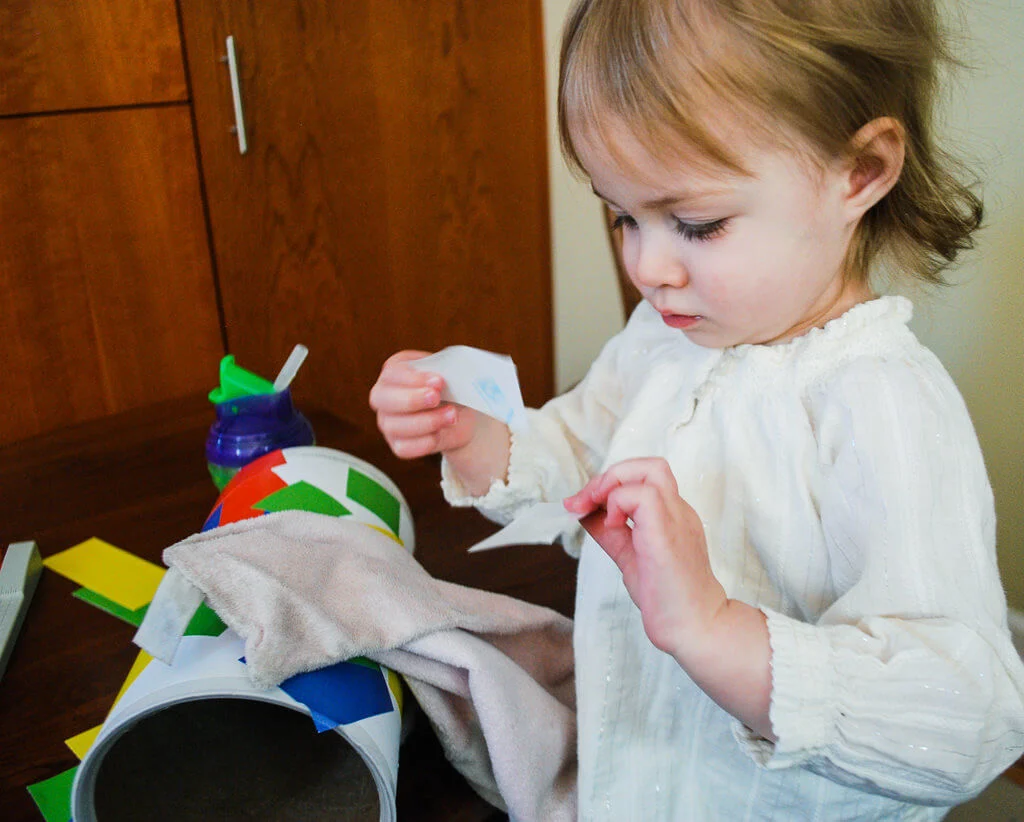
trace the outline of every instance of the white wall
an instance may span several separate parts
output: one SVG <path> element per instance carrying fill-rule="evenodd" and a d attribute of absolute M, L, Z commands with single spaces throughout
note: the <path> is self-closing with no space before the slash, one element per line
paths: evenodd
<path fill-rule="evenodd" d="M 946 364 L 964 395 L 978 432 L 996 497 L 999 553 L 1004 583 L 1012 605 L 1024 609 L 1024 0 L 964 0 L 959 4 L 945 0 L 951 26 L 965 26 L 968 39 L 961 52 L 972 67 L 958 72 L 945 106 L 943 131 L 951 147 L 971 162 L 984 183 L 985 226 L 977 235 L 977 249 L 966 254 L 955 276 L 956 285 L 919 304 L 913 328 Z"/>
<path fill-rule="evenodd" d="M 543 0 L 547 65 L 548 137 L 551 200 L 555 362 L 556 391 L 562 392 L 580 379 L 606 339 L 622 328 L 624 321 L 615 273 L 598 200 L 591 191 L 589 184 L 572 178 L 561 156 L 557 132 L 556 106 L 559 44 L 562 25 L 572 0 Z"/>
<path fill-rule="evenodd" d="M 1011 605 L 1024 609 L 1024 314 L 1024 0 L 964 0 L 959 5 L 970 39 L 961 53 L 972 65 L 972 70 L 960 73 L 945 109 L 943 133 L 959 153 L 966 154 L 985 181 L 986 227 L 978 236 L 978 249 L 969 253 L 954 276 L 957 286 L 930 295 L 915 295 L 916 313 L 912 328 L 942 359 L 964 394 L 979 434 L 996 497 L 1000 562 Z M 587 185 L 571 179 L 559 154 L 554 110 L 559 35 L 570 0 L 544 0 L 548 69 L 549 131 L 555 318 L 556 386 L 562 391 L 580 378 L 604 341 L 623 325 L 618 293 L 598 204 Z M 955 9 L 955 0 L 945 0 L 944 6 Z"/>

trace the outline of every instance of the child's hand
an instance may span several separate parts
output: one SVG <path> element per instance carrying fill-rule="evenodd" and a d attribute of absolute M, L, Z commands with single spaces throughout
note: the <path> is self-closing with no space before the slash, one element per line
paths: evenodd
<path fill-rule="evenodd" d="M 369 404 L 377 412 L 377 424 L 393 452 L 400 458 L 411 459 L 435 453 L 444 454 L 452 470 L 459 476 L 466 491 L 474 495 L 484 495 L 495 480 L 504 480 L 508 469 L 510 438 L 508 427 L 500 421 L 462 405 L 440 402 L 444 381 L 440 375 L 421 372 L 409 366 L 410 361 L 427 356 L 427 351 L 400 351 L 388 359 L 370 393 Z"/>
<path fill-rule="evenodd" d="M 724 590 L 711 571 L 702 523 L 693 508 L 679 496 L 677 485 L 667 462 L 659 457 L 623 461 L 590 480 L 582 490 L 564 501 L 565 507 L 575 513 L 591 514 L 584 526 L 621 570 L 625 587 L 641 612 L 646 633 L 655 646 L 681 659 L 684 646 L 710 637 L 715 620 L 728 601 Z"/>
<path fill-rule="evenodd" d="M 377 413 L 377 425 L 391 449 L 398 457 L 410 459 L 434 453 L 443 453 L 461 448 L 469 443 L 473 436 L 477 412 L 465 407 L 441 402 L 441 392 L 445 384 L 442 376 L 421 372 L 409 366 L 408 362 L 427 356 L 427 352 L 406 350 L 396 353 L 386 361 L 378 378 L 369 395 L 370 406 Z"/>

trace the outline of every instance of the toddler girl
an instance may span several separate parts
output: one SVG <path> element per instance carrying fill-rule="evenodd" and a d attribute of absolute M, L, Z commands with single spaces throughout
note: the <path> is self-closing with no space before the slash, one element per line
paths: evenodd
<path fill-rule="evenodd" d="M 1022 752 L 1024 668 L 1009 639 L 995 556 L 993 500 L 978 444 L 961 397 L 937 359 L 907 329 L 912 307 L 904 297 L 875 295 L 869 275 L 883 263 L 890 274 L 937 282 L 980 222 L 981 202 L 952 176 L 930 135 L 930 112 L 942 42 L 932 0 L 580 0 L 569 16 L 562 45 L 559 115 L 564 152 L 617 218 L 625 268 L 645 299 L 575 389 L 529 414 L 529 427 L 513 436 L 495 419 L 439 401 L 443 381 L 407 365 L 424 352 L 399 352 L 386 363 L 370 398 L 386 441 L 401 458 L 441 452 L 445 496 L 503 522 L 537 501 L 564 499 L 569 510 L 590 516 L 563 541 L 580 558 L 575 613 L 580 818 L 585 820 L 934 819 L 978 792 Z"/>

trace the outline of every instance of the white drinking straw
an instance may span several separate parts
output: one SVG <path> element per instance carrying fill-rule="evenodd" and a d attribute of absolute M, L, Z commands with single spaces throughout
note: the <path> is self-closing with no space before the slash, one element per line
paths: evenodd
<path fill-rule="evenodd" d="M 296 344 L 288 358 L 282 367 L 273 384 L 273 388 L 274 392 L 280 392 L 286 389 L 290 384 L 294 378 L 308 353 L 307 347 L 301 344 Z"/>

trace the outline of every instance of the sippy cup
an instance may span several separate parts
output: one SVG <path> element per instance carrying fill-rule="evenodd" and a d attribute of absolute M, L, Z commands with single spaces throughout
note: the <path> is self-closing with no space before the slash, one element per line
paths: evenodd
<path fill-rule="evenodd" d="M 216 420 L 210 427 L 205 446 L 208 469 L 216 487 L 221 490 L 242 466 L 269 452 L 286 447 L 312 445 L 315 441 L 313 430 L 307 418 L 295 409 L 288 384 L 305 354 L 305 347 L 297 346 L 274 384 L 238 366 L 233 355 L 224 356 L 220 364 L 220 386 L 209 393 L 209 397 L 215 406 Z"/>

